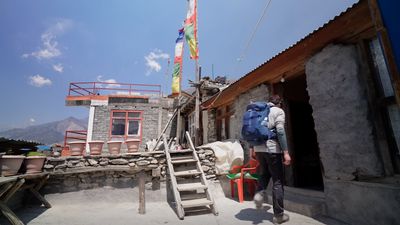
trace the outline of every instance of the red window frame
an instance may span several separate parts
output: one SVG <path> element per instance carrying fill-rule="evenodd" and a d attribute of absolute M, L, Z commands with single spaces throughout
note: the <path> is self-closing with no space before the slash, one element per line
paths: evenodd
<path fill-rule="evenodd" d="M 133 110 L 112 110 L 110 114 L 110 116 L 109 135 L 110 139 L 115 138 L 122 138 L 125 140 L 131 137 L 140 138 L 138 139 L 142 140 L 142 131 L 143 111 Z M 124 119 L 125 121 L 125 126 L 124 135 L 113 135 L 112 133 L 113 123 L 113 119 Z M 129 123 L 129 121 L 139 121 L 139 128 L 138 135 L 128 135 Z M 129 113 L 140 113 L 139 117 L 128 117 Z M 125 113 L 125 116 L 118 117 L 114 117 L 114 113 Z"/>

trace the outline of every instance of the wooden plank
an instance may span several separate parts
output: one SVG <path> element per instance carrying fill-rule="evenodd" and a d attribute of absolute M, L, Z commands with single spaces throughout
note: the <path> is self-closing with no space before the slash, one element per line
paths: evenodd
<path fill-rule="evenodd" d="M 160 135 L 155 144 L 153 149 L 151 150 L 154 151 L 156 149 L 158 144 L 162 138 L 169 125 L 174 118 L 177 114 L 178 108 L 174 111 L 173 115 L 168 121 Z M 168 142 L 166 142 L 163 144 L 167 145 Z M 167 147 L 165 145 L 165 147 L 166 149 Z"/>
<path fill-rule="evenodd" d="M 200 189 L 207 189 L 207 186 L 201 183 L 187 183 L 185 184 L 178 184 L 177 187 L 178 191 L 192 191 Z"/>
<path fill-rule="evenodd" d="M 200 198 L 202 199 L 198 199 L 186 200 L 182 201 L 182 204 L 183 208 L 197 207 L 202 206 L 212 205 L 213 203 L 213 202 L 205 198 Z"/>
<path fill-rule="evenodd" d="M 35 189 L 33 188 L 29 188 L 29 191 L 47 208 L 51 208 L 52 207 L 50 203 Z"/>
<path fill-rule="evenodd" d="M 191 156 L 183 156 L 171 157 L 171 160 L 180 160 L 189 159 L 193 159 L 193 156 L 189 155 Z"/>
<path fill-rule="evenodd" d="M 170 173 L 170 177 L 174 196 L 176 205 L 177 214 L 180 219 L 183 219 L 184 217 L 184 210 L 181 203 L 180 193 L 178 191 L 176 187 L 177 187 L 177 183 L 176 179 L 174 175 L 174 171 L 173 166 L 171 162 L 171 157 L 169 153 L 169 149 L 166 138 L 165 134 L 163 134 L 163 140 L 165 148 L 165 152 L 167 161 L 168 169 Z"/>
<path fill-rule="evenodd" d="M 14 184 L 5 195 L 3 199 L 2 199 L 4 203 L 8 203 L 7 202 L 19 189 L 23 184 L 25 181 L 25 179 L 21 179 L 14 183 Z"/>
<path fill-rule="evenodd" d="M 188 171 L 184 171 L 174 172 L 175 177 L 176 176 L 186 176 L 197 175 L 201 174 L 201 172 L 197 170 L 186 170 Z"/>
<path fill-rule="evenodd" d="M 3 214 L 10 222 L 13 225 L 24 225 L 24 223 L 9 209 L 4 203 L 0 202 L 0 210 Z"/>
<path fill-rule="evenodd" d="M 139 174 L 139 214 L 145 214 L 146 210 L 145 209 L 145 173 L 142 169 Z"/>
<path fill-rule="evenodd" d="M 178 164 L 187 163 L 198 162 L 194 159 L 185 159 L 181 160 L 172 160 L 171 163 L 174 164 Z"/>
<path fill-rule="evenodd" d="M 208 182 L 204 174 L 204 172 L 200 163 L 200 161 L 197 154 L 195 150 L 195 146 L 194 146 L 192 141 L 188 132 L 186 132 L 186 136 L 191 148 L 193 149 L 193 157 L 195 158 L 197 162 L 196 164 L 197 168 L 201 173 L 200 178 L 203 184 L 207 187 L 206 190 L 207 199 L 211 201 L 214 204 L 210 204 L 211 211 L 215 214 L 213 215 L 218 215 L 218 211 L 214 200 L 210 190 L 208 187 Z"/>
<path fill-rule="evenodd" d="M 8 183 L 1 185 L 0 194 L 0 200 L 1 198 L 14 184 L 14 182 L 9 182 L 11 183 Z"/>
<path fill-rule="evenodd" d="M 189 149 L 185 149 L 183 150 L 171 150 L 168 152 L 172 154 L 177 153 L 188 153 L 193 151 Z"/>
<path fill-rule="evenodd" d="M 12 182 L 17 180 L 17 177 L 15 176 L 11 177 L 0 177 L 0 185 L 7 183 Z"/>

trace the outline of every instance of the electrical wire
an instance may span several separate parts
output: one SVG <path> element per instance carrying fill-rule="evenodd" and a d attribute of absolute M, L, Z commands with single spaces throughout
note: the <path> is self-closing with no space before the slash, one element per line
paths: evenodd
<path fill-rule="evenodd" d="M 248 50 L 253 39 L 254 38 L 260 24 L 266 14 L 267 10 L 268 9 L 270 4 L 272 0 L 268 0 L 262 12 L 261 16 L 257 22 L 253 31 L 245 46 L 245 47 L 242 52 L 239 58 L 237 59 L 238 63 L 237 65 L 242 61 L 243 61 L 246 55 L 247 51 Z M 237 71 L 237 68 L 234 70 Z"/>

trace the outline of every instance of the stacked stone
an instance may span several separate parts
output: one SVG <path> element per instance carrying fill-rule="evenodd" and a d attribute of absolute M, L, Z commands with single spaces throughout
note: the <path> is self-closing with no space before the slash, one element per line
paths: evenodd
<path fill-rule="evenodd" d="M 48 157 L 44 166 L 44 171 L 51 174 L 50 178 L 44 188 L 46 193 L 57 192 L 65 192 L 76 191 L 106 186 L 117 187 L 132 187 L 137 185 L 137 173 L 142 170 L 146 171 L 146 180 L 156 182 L 166 179 L 167 167 L 165 155 L 163 151 L 155 151 L 153 152 L 143 152 L 127 154 L 115 155 L 85 156 Z M 209 149 L 198 149 L 197 152 L 203 169 L 207 179 L 213 180 L 216 179 L 215 170 L 215 156 L 213 151 Z"/>
<path fill-rule="evenodd" d="M 86 156 L 74 156 L 51 158 L 53 157 L 47 158 L 46 164 L 44 166 L 44 170 L 47 172 L 57 173 L 62 172 L 83 171 L 98 168 L 125 169 L 130 170 L 134 170 L 138 171 L 144 169 L 144 170 L 159 169 L 160 171 L 160 175 L 165 176 L 166 165 L 165 154 L 161 151 L 157 152 L 148 152 L 128 154 L 114 155 Z"/>
<path fill-rule="evenodd" d="M 216 160 L 215 155 L 213 150 L 208 148 L 206 149 L 198 149 L 196 150 L 203 170 L 207 179 L 211 180 L 215 180 L 216 179 L 215 160 Z"/>

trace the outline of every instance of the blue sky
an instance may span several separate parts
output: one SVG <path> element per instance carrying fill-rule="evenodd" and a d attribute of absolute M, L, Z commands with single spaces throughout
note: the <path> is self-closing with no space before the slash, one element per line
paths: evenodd
<path fill-rule="evenodd" d="M 122 0 L 113 1 L 97 0 L 72 1 L 68 0 L 43 0 L 27 1 L 1 0 L 0 5 L 0 91 L 1 95 L 0 130 L 8 128 L 21 127 L 59 120 L 71 116 L 82 118 L 87 117 L 88 109 L 81 107 L 65 107 L 65 100 L 70 82 L 89 81 L 114 81 L 124 83 L 160 84 L 165 95 L 170 93 L 172 65 L 168 68 L 168 56 L 173 63 L 175 40 L 186 14 L 187 4 L 185 0 L 150 0 L 144 1 Z M 268 0 L 199 0 L 198 11 L 199 63 L 202 67 L 202 74 L 212 76 L 212 65 L 214 65 L 214 76 L 226 76 L 230 79 L 237 79 L 319 27 L 356 2 L 356 0 L 272 0 L 267 12 L 242 60 L 238 61 Z M 194 80 L 194 63 L 188 56 L 189 50 L 185 44 L 182 86 L 188 87 L 188 79 Z"/>

